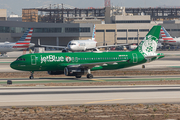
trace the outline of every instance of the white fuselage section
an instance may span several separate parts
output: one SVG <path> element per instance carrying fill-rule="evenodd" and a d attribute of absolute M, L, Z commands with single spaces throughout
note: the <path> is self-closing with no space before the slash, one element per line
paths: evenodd
<path fill-rule="evenodd" d="M 97 45 L 97 42 L 93 40 L 73 40 L 69 42 L 67 46 L 69 50 L 74 51 L 82 51 L 83 49 L 83 51 L 91 49 L 95 49 Z"/>
<path fill-rule="evenodd" d="M 161 43 L 164 43 L 169 44 L 174 46 L 179 45 L 180 45 L 180 38 L 173 38 L 173 40 L 167 40 L 159 39 L 160 44 Z"/>
<path fill-rule="evenodd" d="M 0 46 L 0 53 L 4 53 L 14 51 L 23 50 L 21 49 L 26 49 L 26 48 L 34 46 L 35 45 L 31 43 L 27 45 L 22 45 L 14 43 L 4 42 L 3 44 L 1 41 Z"/>

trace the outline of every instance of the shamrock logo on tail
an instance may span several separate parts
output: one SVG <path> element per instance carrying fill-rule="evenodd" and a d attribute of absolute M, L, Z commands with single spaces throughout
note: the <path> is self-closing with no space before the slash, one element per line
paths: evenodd
<path fill-rule="evenodd" d="M 148 46 L 146 50 L 148 52 L 152 52 L 153 51 L 153 47 L 152 46 Z"/>

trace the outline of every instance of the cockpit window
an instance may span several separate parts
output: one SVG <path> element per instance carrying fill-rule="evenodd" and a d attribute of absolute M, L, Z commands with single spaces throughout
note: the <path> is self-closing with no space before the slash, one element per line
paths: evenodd
<path fill-rule="evenodd" d="M 16 61 L 25 61 L 25 58 L 17 58 Z"/>
<path fill-rule="evenodd" d="M 69 43 L 69 45 L 76 45 L 76 43 Z"/>
<path fill-rule="evenodd" d="M 16 61 L 19 61 L 19 58 L 17 58 Z"/>

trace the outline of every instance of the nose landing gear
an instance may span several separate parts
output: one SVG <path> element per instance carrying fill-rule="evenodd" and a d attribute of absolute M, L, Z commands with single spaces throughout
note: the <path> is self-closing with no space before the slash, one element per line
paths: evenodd
<path fill-rule="evenodd" d="M 29 79 L 34 79 L 34 75 L 33 77 L 34 71 L 31 71 L 31 76 L 29 76 Z"/>

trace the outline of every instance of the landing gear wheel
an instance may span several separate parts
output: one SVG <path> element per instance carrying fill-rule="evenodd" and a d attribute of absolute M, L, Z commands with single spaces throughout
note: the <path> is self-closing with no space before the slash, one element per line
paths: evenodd
<path fill-rule="evenodd" d="M 34 75 L 33 77 L 34 71 L 31 71 L 31 77 L 30 75 L 29 79 L 34 79 Z"/>
<path fill-rule="evenodd" d="M 32 76 L 30 76 L 29 79 L 34 79 L 34 77 Z"/>
<path fill-rule="evenodd" d="M 91 74 L 87 74 L 87 78 L 91 79 L 92 77 L 93 79 L 93 75 Z"/>
<path fill-rule="evenodd" d="M 81 76 L 79 75 L 74 76 L 77 78 L 81 78 Z"/>

